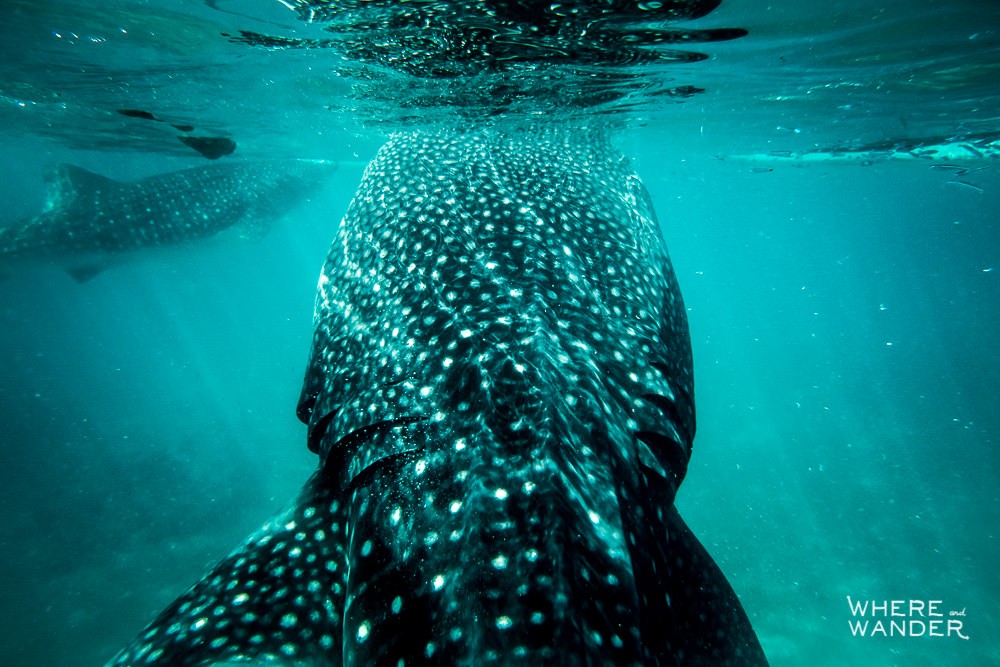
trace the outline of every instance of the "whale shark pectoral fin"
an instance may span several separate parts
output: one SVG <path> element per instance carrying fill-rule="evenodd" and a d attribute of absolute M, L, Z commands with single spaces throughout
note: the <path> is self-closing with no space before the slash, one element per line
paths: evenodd
<path fill-rule="evenodd" d="M 378 435 L 391 434 L 400 427 L 424 421 L 428 418 L 418 415 L 387 420 L 364 427 L 341 439 L 308 483 L 291 509 L 271 520 L 222 561 L 143 630 L 107 667 L 159 666 L 168 667 L 193 667 L 260 660 L 272 665 L 341 665 L 344 603 L 349 568 L 347 560 L 349 509 L 344 500 L 382 470 L 408 464 L 426 454 L 422 448 L 408 448 L 367 459 L 359 470 L 345 461 L 358 444 Z"/>
<path fill-rule="evenodd" d="M 234 223 L 233 227 L 236 231 L 240 239 L 247 240 L 259 240 L 265 237 L 272 227 L 272 219 L 259 213 L 255 207 L 251 207 L 241 218 Z"/>
<path fill-rule="evenodd" d="M 291 509 L 268 522 L 146 627 L 133 642 L 108 663 L 108 667 L 143 665 L 187 667 L 259 660 L 284 664 L 340 665 L 343 597 L 347 573 L 345 554 L 346 516 L 337 492 L 322 473 L 315 474 Z"/>
<path fill-rule="evenodd" d="M 733 588 L 705 548 L 689 529 L 675 508 L 671 508 L 668 518 L 668 546 L 669 554 L 666 590 L 669 595 L 669 605 L 674 611 L 672 617 L 675 648 L 680 648 L 685 659 L 678 661 L 686 665 L 712 665 L 738 667 L 766 667 L 768 662 L 749 620 Z"/>
<path fill-rule="evenodd" d="M 77 283 L 83 283 L 89 281 L 108 268 L 109 263 L 96 263 L 92 264 L 80 265 L 67 268 L 66 271 Z"/>
<path fill-rule="evenodd" d="M 62 163 L 47 171 L 45 175 L 46 198 L 43 212 L 69 208 L 82 192 L 91 192 L 118 186 L 119 182 L 75 165 Z"/>

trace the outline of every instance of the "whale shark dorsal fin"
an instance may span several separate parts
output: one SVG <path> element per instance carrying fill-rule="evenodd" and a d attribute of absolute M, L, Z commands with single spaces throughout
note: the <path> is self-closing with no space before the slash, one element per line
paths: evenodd
<path fill-rule="evenodd" d="M 81 192 L 92 191 L 118 184 L 117 181 L 72 164 L 61 163 L 50 169 L 45 176 L 46 198 L 44 212 L 67 208 L 72 205 Z"/>

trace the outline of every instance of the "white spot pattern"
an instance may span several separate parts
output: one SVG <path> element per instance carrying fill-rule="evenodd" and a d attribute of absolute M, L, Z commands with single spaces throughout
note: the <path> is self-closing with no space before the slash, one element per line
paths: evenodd
<path fill-rule="evenodd" d="M 633 568 L 647 537 L 631 537 L 651 519 L 665 535 L 667 519 L 660 519 L 684 473 L 693 425 L 690 365 L 683 308 L 647 195 L 627 163 L 603 140 L 547 130 L 523 137 L 490 132 L 398 135 L 374 159 L 339 230 L 318 286 L 315 337 L 299 413 L 310 420 L 310 443 L 328 465 L 291 514 L 273 521 L 185 597 L 191 607 L 175 613 L 180 626 L 158 624 L 115 664 L 128 665 L 137 654 L 175 657 L 194 633 L 229 641 L 208 644 L 216 661 L 268 656 L 302 661 L 347 652 L 356 664 L 391 664 L 413 658 L 489 664 L 515 654 L 540 664 L 554 660 L 556 635 L 584 652 L 598 646 L 614 665 L 649 662 L 635 618 L 647 601 Z M 658 485 L 659 498 L 631 505 L 647 475 Z M 218 599 L 229 612 L 205 618 Z M 484 629 L 473 619 L 493 619 Z"/>

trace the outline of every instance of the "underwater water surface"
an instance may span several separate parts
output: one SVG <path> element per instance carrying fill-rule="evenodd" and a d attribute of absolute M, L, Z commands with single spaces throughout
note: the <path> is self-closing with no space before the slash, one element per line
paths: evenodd
<path fill-rule="evenodd" d="M 691 45 L 711 57 L 666 68 L 673 84 L 705 88 L 689 96 L 631 94 L 614 143 L 630 156 L 650 192 L 684 294 L 694 347 L 698 435 L 677 506 L 735 588 L 773 665 L 987 665 L 1000 663 L 1000 544 L 1000 410 L 1000 172 L 996 159 L 1000 137 L 1000 10 L 982 2 L 936 3 L 758 3 L 730 0 L 694 25 L 747 30 L 739 39 Z M 92 8 L 83 2 L 5 3 L 0 91 L 1 223 L 35 215 L 45 203 L 45 169 L 68 162 L 123 181 L 207 163 L 181 136 L 228 138 L 237 148 L 219 160 L 270 157 L 324 158 L 338 163 L 327 184 L 296 204 L 261 238 L 208 241 L 136 257 L 79 284 L 54 265 L 10 272 L 0 284 L 0 565 L 0 663 L 14 665 L 101 665 L 214 562 L 294 497 L 316 464 L 295 411 L 311 336 L 317 274 L 366 164 L 393 126 L 429 122 L 403 114 L 379 121 L 371 96 L 358 103 L 328 49 L 280 50 L 232 41 L 242 30 L 317 39 L 324 35 L 277 3 L 179 2 L 169 10 L 123 1 Z M 921 620 L 911 601 L 942 613 L 944 636 L 883 636 L 848 600 L 905 603 L 905 621 Z"/>

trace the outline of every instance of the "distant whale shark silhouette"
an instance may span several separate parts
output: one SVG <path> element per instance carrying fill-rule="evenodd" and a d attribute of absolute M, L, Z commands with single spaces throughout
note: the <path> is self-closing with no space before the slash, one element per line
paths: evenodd
<path fill-rule="evenodd" d="M 802 151 L 775 150 L 764 153 L 718 155 L 716 159 L 772 164 L 822 162 L 851 162 L 868 165 L 881 161 L 897 160 L 912 161 L 925 161 L 930 168 L 969 172 L 986 168 L 943 164 L 948 161 L 965 162 L 982 162 L 996 160 L 1000 155 L 1000 138 L 994 133 L 968 133 L 955 136 L 904 137 L 852 146 L 814 148 Z"/>
<path fill-rule="evenodd" d="M 686 473 L 695 427 L 691 351 L 685 311 L 649 196 L 627 160 L 599 135 L 545 130 L 515 135 L 485 131 L 398 134 L 373 158 L 335 238 L 319 280 L 312 350 L 297 414 L 309 425 L 308 446 L 319 455 L 319 469 L 291 508 L 262 527 L 165 611 L 109 664 L 191 666 L 249 661 L 281 665 L 764 665 L 766 660 L 737 595 L 673 507 L 675 494 Z"/>
<path fill-rule="evenodd" d="M 63 266 L 78 281 L 87 280 L 128 254 L 144 248 L 172 245 L 209 237 L 234 226 L 250 234 L 263 234 L 273 222 L 311 192 L 336 167 L 330 162 L 303 160 L 272 160 L 212 165 L 152 176 L 133 182 L 120 182 L 73 165 L 61 164 L 48 175 L 46 208 L 40 215 L 0 228 L 0 272 L 22 260 L 47 261 Z"/>

